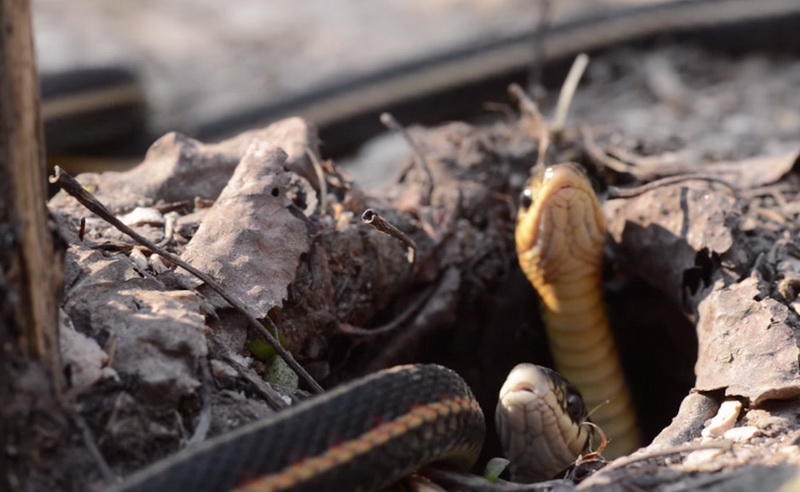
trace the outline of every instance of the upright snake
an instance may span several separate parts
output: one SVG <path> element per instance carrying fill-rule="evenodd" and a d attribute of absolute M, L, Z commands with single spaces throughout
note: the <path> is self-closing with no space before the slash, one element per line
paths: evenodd
<path fill-rule="evenodd" d="M 589 180 L 580 167 L 568 163 L 544 168 L 533 175 L 522 192 L 515 236 L 520 266 L 541 297 L 542 314 L 556 367 L 582 394 L 589 409 L 593 410 L 592 418 L 610 439 L 607 455 L 614 457 L 630 452 L 642 442 L 631 398 L 609 324 L 602 289 L 602 275 L 605 222 L 599 202 Z M 498 408 L 498 427 L 506 451 L 518 476 L 541 478 L 542 457 L 531 455 L 528 444 L 532 437 L 526 429 L 532 412 L 540 412 L 524 396 L 510 390 L 513 371 L 501 392 Z M 564 416 L 554 415 L 549 419 L 560 424 L 562 440 L 550 439 L 551 447 L 557 448 L 553 455 L 575 456 L 585 444 L 586 435 L 567 425 Z"/>

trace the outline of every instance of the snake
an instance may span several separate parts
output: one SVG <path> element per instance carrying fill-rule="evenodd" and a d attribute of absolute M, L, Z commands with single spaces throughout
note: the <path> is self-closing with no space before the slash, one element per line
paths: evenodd
<path fill-rule="evenodd" d="M 633 402 L 609 322 L 602 287 L 603 256 L 605 237 L 605 223 L 602 208 L 589 179 L 581 167 L 575 164 L 567 163 L 537 169 L 522 191 L 515 235 L 519 265 L 540 296 L 542 315 L 555 365 L 558 371 L 579 390 L 589 408 L 593 410 L 593 420 L 610 440 L 606 454 L 612 458 L 631 452 L 641 443 L 642 439 Z"/>

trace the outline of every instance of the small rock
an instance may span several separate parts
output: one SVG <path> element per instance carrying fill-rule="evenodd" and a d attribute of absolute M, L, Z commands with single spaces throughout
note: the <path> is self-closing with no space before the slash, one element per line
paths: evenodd
<path fill-rule="evenodd" d="M 125 224 L 132 227 L 143 225 L 161 226 L 165 223 L 164 216 L 157 209 L 150 207 L 138 207 L 128 213 L 118 218 Z"/>
<path fill-rule="evenodd" d="M 130 252 L 129 257 L 140 271 L 146 271 L 148 267 L 148 261 L 146 257 L 142 251 L 140 247 L 133 247 Z"/>
<path fill-rule="evenodd" d="M 268 369 L 264 377 L 268 382 L 288 388 L 295 389 L 299 386 L 299 378 L 295 372 L 289 367 L 283 359 L 279 357 L 275 357 Z"/>
<path fill-rule="evenodd" d="M 71 385 L 77 392 L 81 392 L 103 378 L 115 378 L 118 374 L 112 369 L 105 366 L 108 360 L 108 355 L 101 348 L 96 341 L 75 330 L 71 321 L 64 311 L 59 311 L 59 323 L 60 345 L 62 360 L 65 366 L 69 366 L 71 371 Z"/>
<path fill-rule="evenodd" d="M 742 403 L 737 400 L 727 400 L 721 404 L 716 415 L 710 420 L 708 424 L 701 433 L 702 437 L 716 437 L 722 435 L 727 431 L 733 427 L 738 418 L 742 408 Z"/>
<path fill-rule="evenodd" d="M 718 449 L 701 449 L 688 454 L 684 460 L 683 465 L 687 467 L 694 468 L 704 465 L 710 462 L 714 459 L 722 454 L 724 450 Z"/>
<path fill-rule="evenodd" d="M 148 259 L 148 263 L 150 267 L 156 275 L 160 275 L 170 270 L 170 267 L 166 264 L 161 256 L 157 254 L 152 254 Z"/>
<path fill-rule="evenodd" d="M 217 380 L 221 380 L 225 382 L 229 382 L 235 379 L 238 375 L 237 371 L 233 367 L 226 363 L 217 359 L 211 359 L 210 364 L 212 373 Z"/>
<path fill-rule="evenodd" d="M 735 427 L 728 430 L 723 434 L 723 438 L 737 442 L 744 442 L 748 441 L 760 433 L 760 431 L 757 427 L 751 426 L 744 426 L 740 427 Z"/>

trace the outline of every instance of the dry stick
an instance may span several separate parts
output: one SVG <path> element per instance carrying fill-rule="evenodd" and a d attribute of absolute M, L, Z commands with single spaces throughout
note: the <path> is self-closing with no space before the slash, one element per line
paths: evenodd
<path fill-rule="evenodd" d="M 67 408 L 70 414 L 70 417 L 81 432 L 83 442 L 96 462 L 104 479 L 108 483 L 114 483 L 119 482 L 120 478 L 112 471 L 96 443 L 94 435 L 89 426 L 74 406 L 69 405 Z"/>
<path fill-rule="evenodd" d="M 412 265 L 415 261 L 417 247 L 415 242 L 408 236 L 372 209 L 366 209 L 361 216 L 362 221 L 366 224 L 370 225 L 376 229 L 401 241 L 407 246 L 407 259 Z"/>
<path fill-rule="evenodd" d="M 210 339 L 219 358 L 231 366 L 246 380 L 252 385 L 254 389 L 267 403 L 273 410 L 279 410 L 285 408 L 287 404 L 278 392 L 273 389 L 270 385 L 261 378 L 251 369 L 246 367 L 236 360 L 228 347 L 223 344 L 217 337 L 211 335 Z"/>
<path fill-rule="evenodd" d="M 446 490 L 468 490 L 472 492 L 546 492 L 574 490 L 572 483 L 564 480 L 552 480 L 527 484 L 511 482 L 500 479 L 494 482 L 490 482 L 486 478 L 469 473 L 460 472 L 433 467 L 424 469 L 419 473 L 431 479 L 436 483 L 449 488 Z"/>
<path fill-rule="evenodd" d="M 521 113 L 529 119 L 533 124 L 535 133 L 538 139 L 538 153 L 536 165 L 537 168 L 544 167 L 546 155 L 550 144 L 550 128 L 535 102 L 530 98 L 518 84 L 511 84 L 508 88 L 509 94 L 517 100 Z"/>
<path fill-rule="evenodd" d="M 571 105 L 572 99 L 582 76 L 589 62 L 589 57 L 584 52 L 577 56 L 572 65 L 559 94 L 555 114 L 553 119 L 552 130 L 555 134 L 559 134 L 563 131 L 566 121 L 568 111 Z"/>
<path fill-rule="evenodd" d="M 434 189 L 434 179 L 429 165 L 421 150 L 415 141 L 411 137 L 407 130 L 388 112 L 385 112 L 380 115 L 380 121 L 389 129 L 400 132 L 407 143 L 412 149 L 416 158 L 415 160 L 426 176 L 427 182 L 427 187 L 424 204 L 428 204 Z"/>
<path fill-rule="evenodd" d="M 319 159 L 314 152 L 313 153 L 309 147 L 305 147 L 305 152 L 312 164 L 319 184 L 319 201 L 318 205 L 320 210 L 320 214 L 325 214 L 327 203 L 327 184 L 325 176 Z"/>
<path fill-rule="evenodd" d="M 610 155 L 602 149 L 598 145 L 590 128 L 583 124 L 580 128 L 581 139 L 585 150 L 589 157 L 595 164 L 602 166 L 618 173 L 627 173 L 632 172 L 633 166 Z"/>
<path fill-rule="evenodd" d="M 341 323 L 338 327 L 340 332 L 349 335 L 374 336 L 389 333 L 401 326 L 422 308 L 430 298 L 433 291 L 433 287 L 428 287 L 412 301 L 406 309 L 395 318 L 389 322 L 381 326 L 371 329 L 367 329 L 355 326 L 345 323 Z"/>
<path fill-rule="evenodd" d="M 209 388 L 212 378 L 208 359 L 203 359 L 201 366 L 202 383 L 201 390 L 202 406 L 196 426 L 192 435 L 186 445 L 193 446 L 205 440 L 209 431 L 212 417 L 211 412 L 212 408 L 211 399 L 211 392 Z"/>
<path fill-rule="evenodd" d="M 249 311 L 246 306 L 225 292 L 224 288 L 212 278 L 171 253 L 165 251 L 124 224 L 117 218 L 100 202 L 91 194 L 85 190 L 77 180 L 56 165 L 54 175 L 49 179 L 50 183 L 59 185 L 66 192 L 72 196 L 88 209 L 133 239 L 167 260 L 177 265 L 199 278 L 215 291 L 232 306 L 246 317 L 250 323 L 266 339 L 279 355 L 315 393 L 323 393 L 323 389 L 280 343 Z M 277 333 L 277 327 L 267 314 L 266 319 L 272 329 Z"/>
<path fill-rule="evenodd" d="M 607 199 L 626 198 L 631 198 L 653 190 L 657 188 L 682 182 L 694 180 L 705 181 L 721 184 L 726 187 L 736 196 L 736 189 L 732 184 L 727 181 L 712 175 L 702 174 L 687 174 L 683 175 L 672 176 L 647 183 L 641 186 L 630 188 L 620 188 L 612 186 L 607 189 Z"/>

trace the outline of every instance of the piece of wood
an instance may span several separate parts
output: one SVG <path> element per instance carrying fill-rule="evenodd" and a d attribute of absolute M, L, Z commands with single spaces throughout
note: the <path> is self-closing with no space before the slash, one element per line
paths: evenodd
<path fill-rule="evenodd" d="M 3 198 L 0 207 L 0 225 L 3 235 L 0 245 L 2 274 L 14 306 L 9 306 L 15 326 L 1 325 L 3 343 L 13 339 L 23 354 L 41 362 L 54 378 L 55 385 L 60 386 L 56 293 L 61 275 L 47 221 L 46 198 L 46 173 L 42 126 L 39 111 L 39 94 L 31 25 L 31 6 L 29 0 L 4 0 L 0 5 L 0 134 L 0 193 Z"/>

